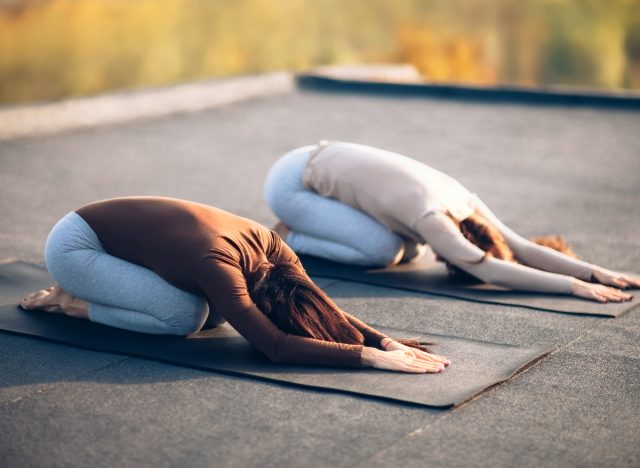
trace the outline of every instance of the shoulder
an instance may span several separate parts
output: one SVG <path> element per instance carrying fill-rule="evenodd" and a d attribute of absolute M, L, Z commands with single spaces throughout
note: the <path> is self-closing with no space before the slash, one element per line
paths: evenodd
<path fill-rule="evenodd" d="M 416 227 L 420 227 L 429 231 L 446 232 L 453 234 L 460 234 L 459 228 L 455 221 L 445 211 L 432 211 L 420 218 L 416 224 Z"/>

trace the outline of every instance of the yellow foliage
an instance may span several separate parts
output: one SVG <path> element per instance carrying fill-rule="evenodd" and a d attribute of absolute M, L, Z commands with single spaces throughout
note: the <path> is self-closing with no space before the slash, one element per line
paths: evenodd
<path fill-rule="evenodd" d="M 427 28 L 403 27 L 399 31 L 399 41 L 404 60 L 414 65 L 427 80 L 437 82 L 461 82 L 477 84 L 494 84 L 496 80 L 496 70 L 487 59 L 483 42 L 480 40 L 444 31 L 437 31 L 435 27 Z"/>
<path fill-rule="evenodd" d="M 315 65 L 377 61 L 408 62 L 414 64 L 427 80 L 439 82 L 543 84 L 547 82 L 574 83 L 609 87 L 638 86 L 638 60 L 625 53 L 625 40 L 633 23 L 628 17 L 640 18 L 636 0 L 611 0 L 602 3 L 573 0 L 523 2 L 516 0 L 271 0 L 25 0 L 20 6 L 0 7 L 0 103 L 52 99 L 103 92 L 108 90 L 166 84 L 209 77 L 287 69 L 299 70 Z"/>

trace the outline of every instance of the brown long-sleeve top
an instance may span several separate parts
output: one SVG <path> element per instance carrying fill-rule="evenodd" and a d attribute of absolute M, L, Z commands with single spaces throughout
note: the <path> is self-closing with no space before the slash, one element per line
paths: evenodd
<path fill-rule="evenodd" d="M 362 346 L 329 342 L 282 332 L 262 313 L 250 298 L 246 278 L 259 265 L 265 262 L 291 262 L 303 269 L 297 256 L 274 232 L 253 221 L 210 206 L 182 200 L 158 197 L 125 197 L 96 202 L 75 211 L 93 228 L 107 253 L 150 269 L 171 284 L 179 288 L 205 297 L 211 310 L 216 310 L 248 341 L 274 362 L 353 367 L 361 366 Z M 350 323 L 362 332 L 368 345 L 378 346 L 385 336 L 353 317 L 345 314 Z"/>

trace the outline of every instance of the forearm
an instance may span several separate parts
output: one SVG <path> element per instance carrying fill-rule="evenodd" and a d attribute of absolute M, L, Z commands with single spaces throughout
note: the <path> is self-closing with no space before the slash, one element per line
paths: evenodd
<path fill-rule="evenodd" d="M 535 268 L 549 272 L 557 273 L 589 281 L 596 266 L 587 262 L 569 256 L 550 248 L 541 246 L 529 241 L 525 241 L 525 243 L 511 248 L 514 252 L 516 259 L 523 264 Z"/>
<path fill-rule="evenodd" d="M 245 279 L 235 266 L 209 261 L 202 261 L 192 265 L 194 277 L 204 292 L 211 306 L 220 313 L 235 330 L 271 361 L 280 363 L 356 367 L 361 367 L 362 345 L 335 343 L 286 333 L 275 325 L 251 300 L 247 291 Z"/>
<path fill-rule="evenodd" d="M 446 215 L 438 214 L 424 218 L 417 226 L 424 238 L 439 255 L 463 270 L 487 283 L 494 284 L 512 289 L 541 292 L 549 292 L 570 294 L 574 279 L 568 276 L 539 270 L 515 263 L 494 258 L 464 238 L 459 229 Z"/>
<path fill-rule="evenodd" d="M 530 267 L 507 261 L 505 261 L 491 257 L 487 257 L 482 262 L 475 264 L 471 264 L 457 263 L 456 265 L 476 277 L 487 283 L 496 285 L 516 290 L 567 294 L 571 294 L 573 285 L 576 280 L 570 276 L 538 270 Z"/>
<path fill-rule="evenodd" d="M 366 324 L 355 317 L 343 311 L 342 311 L 345 317 L 349 322 L 353 326 L 360 331 L 363 335 L 365 339 L 365 344 L 376 347 L 381 347 L 381 343 L 383 339 L 387 338 L 387 335 L 384 334 Z"/>
<path fill-rule="evenodd" d="M 575 277 L 586 281 L 590 280 L 595 266 L 589 263 L 564 254 L 553 249 L 539 245 L 524 238 L 512 230 L 501 221 L 482 201 L 478 201 L 476 208 L 477 212 L 493 224 L 500 232 L 513 252 L 517 260 L 523 264 L 531 267 L 549 272 Z"/>
<path fill-rule="evenodd" d="M 266 356 L 273 362 L 287 364 L 296 364 L 320 366 L 335 367 L 363 367 L 362 356 L 364 346 L 360 345 L 354 345 L 324 341 L 283 333 L 283 337 L 279 341 L 275 350 Z"/>
<path fill-rule="evenodd" d="M 361 361 L 362 345 L 358 345 L 330 342 L 296 335 L 284 332 L 277 327 L 261 312 L 255 306 L 245 310 L 224 314 L 230 325 L 271 361 L 277 363 L 315 365 L 339 367 L 361 367 Z"/>

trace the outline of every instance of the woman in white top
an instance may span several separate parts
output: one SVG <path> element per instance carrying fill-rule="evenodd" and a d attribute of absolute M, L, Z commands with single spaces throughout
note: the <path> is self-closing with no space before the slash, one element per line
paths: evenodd
<path fill-rule="evenodd" d="M 502 223 L 478 197 L 453 178 L 422 163 L 402 155 L 371 147 L 352 143 L 323 141 L 318 145 L 305 146 L 291 151 L 278 160 L 267 176 L 264 192 L 268 204 L 282 222 L 278 230 L 294 251 L 344 263 L 363 265 L 388 265 L 411 260 L 420 254 L 422 244 L 426 244 L 454 270 L 459 269 L 483 281 L 512 289 L 569 294 L 601 302 L 630 300 L 632 296 L 621 289 L 640 287 L 640 279 L 605 269 L 524 239 Z"/>

